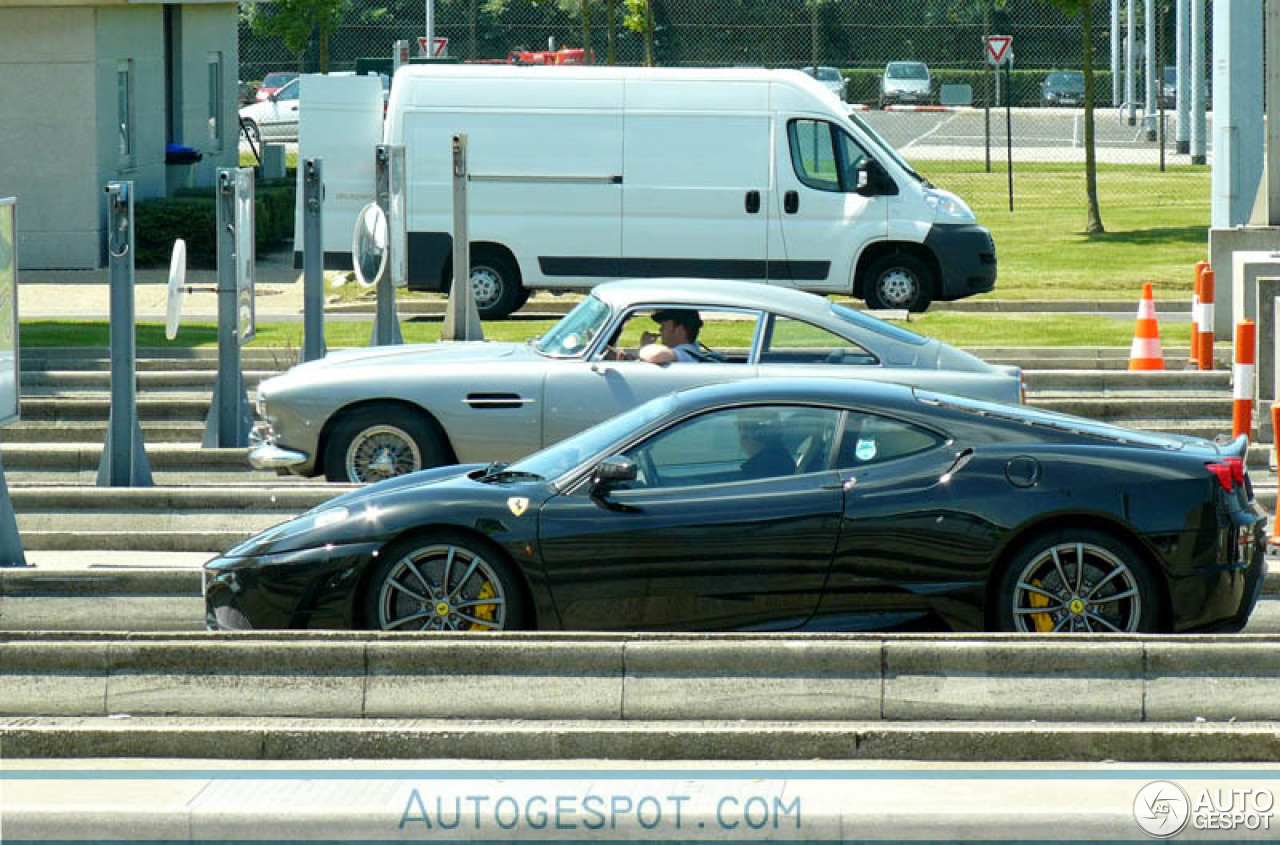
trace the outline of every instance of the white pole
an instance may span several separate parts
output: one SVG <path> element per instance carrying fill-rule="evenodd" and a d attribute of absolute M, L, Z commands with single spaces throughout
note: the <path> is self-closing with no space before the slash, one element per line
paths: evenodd
<path fill-rule="evenodd" d="M 434 56 L 435 19 L 434 12 L 434 0 L 425 0 L 425 17 L 426 53 L 428 57 Z"/>
<path fill-rule="evenodd" d="M 1176 104 L 1177 116 L 1175 134 L 1177 154 L 1184 155 L 1189 154 L 1190 120 L 1190 32 L 1190 0 L 1177 0 L 1175 16 L 1176 38 Z"/>
<path fill-rule="evenodd" d="M 1158 36 L 1156 25 L 1155 4 L 1154 0 L 1144 0 L 1144 33 L 1145 83 L 1145 123 L 1148 141 L 1154 141 L 1156 137 L 1156 123 L 1158 106 L 1157 99 L 1158 83 L 1156 59 L 1156 44 Z"/>
<path fill-rule="evenodd" d="M 1135 71 L 1136 67 L 1135 47 L 1137 34 L 1136 25 L 1136 16 L 1134 5 L 1137 0 L 1127 0 L 1127 35 L 1125 49 L 1126 81 L 1125 92 L 1125 100 L 1128 125 L 1133 126 L 1136 121 L 1136 107 L 1137 91 Z"/>
<path fill-rule="evenodd" d="M 1112 0 L 1111 7 L 1111 25 L 1110 29 L 1111 45 L 1112 99 L 1112 106 L 1118 106 L 1122 101 L 1122 93 L 1121 32 L 1120 0 Z"/>
<path fill-rule="evenodd" d="M 1191 43 L 1189 72 L 1191 96 L 1190 101 L 1190 148 L 1192 164 L 1204 165 L 1207 161 L 1206 116 L 1205 112 L 1206 96 L 1206 51 L 1205 0 L 1190 0 L 1190 37 Z"/>

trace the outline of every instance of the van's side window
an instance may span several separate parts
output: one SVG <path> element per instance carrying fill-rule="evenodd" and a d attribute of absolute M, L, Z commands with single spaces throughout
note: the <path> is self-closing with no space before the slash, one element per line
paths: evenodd
<path fill-rule="evenodd" d="M 788 133 L 791 156 L 796 176 L 806 186 L 819 190 L 834 192 L 851 192 L 857 188 L 857 168 L 868 156 L 864 149 L 849 135 L 832 124 L 825 121 L 797 119 L 789 122 Z"/>

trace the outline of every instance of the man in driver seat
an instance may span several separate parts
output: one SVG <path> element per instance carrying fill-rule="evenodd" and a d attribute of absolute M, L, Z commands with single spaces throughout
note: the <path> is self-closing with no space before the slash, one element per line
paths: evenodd
<path fill-rule="evenodd" d="M 667 308 L 656 311 L 652 316 L 653 321 L 659 325 L 659 335 L 644 331 L 641 336 L 641 347 L 637 354 L 638 360 L 658 364 L 674 362 L 712 362 L 720 360 L 716 355 L 698 343 L 697 338 L 703 323 L 698 312 L 692 309 Z"/>

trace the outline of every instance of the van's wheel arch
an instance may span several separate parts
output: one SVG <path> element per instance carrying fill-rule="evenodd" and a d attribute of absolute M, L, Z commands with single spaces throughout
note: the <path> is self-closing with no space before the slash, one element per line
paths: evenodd
<path fill-rule="evenodd" d="M 528 294 L 525 290 L 518 264 L 512 254 L 504 247 L 497 245 L 472 245 L 470 257 L 472 288 L 479 316 L 483 320 L 503 320 L 521 307 L 528 298 Z M 445 263 L 443 288 L 446 292 L 451 288 L 453 276 L 452 256 Z"/>
<path fill-rule="evenodd" d="M 862 270 L 857 286 L 862 292 L 869 307 L 873 309 L 906 309 L 913 312 L 922 312 L 927 310 L 935 295 L 937 288 L 937 272 L 931 264 L 908 250 L 897 250 L 881 254 L 868 262 Z"/>

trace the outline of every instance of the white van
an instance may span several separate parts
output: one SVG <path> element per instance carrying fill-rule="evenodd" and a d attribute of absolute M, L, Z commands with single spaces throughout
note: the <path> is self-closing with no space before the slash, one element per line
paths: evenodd
<path fill-rule="evenodd" d="M 451 277 L 451 135 L 468 134 L 470 181 L 468 199 L 474 289 L 482 317 L 499 318 L 520 307 L 533 289 L 582 289 L 617 278 L 686 276 L 754 281 L 865 298 L 872 307 L 924 310 L 933 299 L 949 300 L 992 290 L 996 276 L 995 245 L 963 200 L 926 182 L 884 141 L 820 83 L 796 70 L 498 66 L 494 65 L 404 66 L 394 77 L 383 142 L 406 147 L 409 288 L 443 291 Z M 326 231 L 350 232 L 360 201 L 348 192 L 346 202 L 325 199 Z M 338 140 L 348 130 L 340 124 L 310 132 L 304 103 L 301 157 L 325 153 L 308 149 L 308 138 Z M 325 158 L 325 181 L 338 177 L 349 156 Z M 326 245 L 349 244 L 348 235 Z"/>

